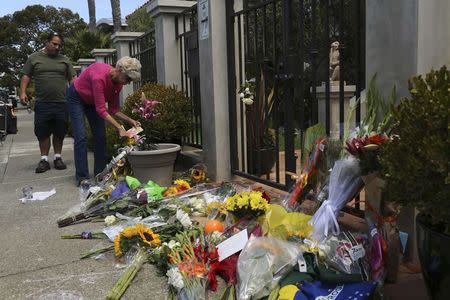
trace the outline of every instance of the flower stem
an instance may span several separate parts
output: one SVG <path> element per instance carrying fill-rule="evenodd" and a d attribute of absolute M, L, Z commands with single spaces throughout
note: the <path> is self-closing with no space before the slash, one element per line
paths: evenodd
<path fill-rule="evenodd" d="M 130 264 L 109 293 L 107 297 L 108 300 L 117 300 L 121 298 L 141 267 L 148 257 L 147 253 L 144 248 L 139 248 L 138 251 L 133 259 L 132 263 Z"/>
<path fill-rule="evenodd" d="M 106 252 L 112 250 L 114 250 L 114 245 L 110 246 L 96 250 L 88 252 L 82 255 L 81 258 L 82 259 L 88 258 L 92 256 Z"/>

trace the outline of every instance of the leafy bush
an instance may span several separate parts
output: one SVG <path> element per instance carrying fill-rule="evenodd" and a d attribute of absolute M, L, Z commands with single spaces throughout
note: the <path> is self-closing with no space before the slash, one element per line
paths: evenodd
<path fill-rule="evenodd" d="M 403 205 L 411 205 L 416 207 L 423 213 L 432 217 L 431 224 L 440 225 L 440 230 L 449 233 L 450 215 L 450 189 L 449 166 L 449 151 L 450 147 L 449 132 L 450 82 L 450 71 L 444 66 L 438 71 L 433 70 L 424 77 L 416 76 L 409 80 L 410 98 L 403 99 L 393 112 L 393 128 L 392 133 L 398 135 L 389 143 L 382 147 L 381 156 L 381 163 L 386 173 L 386 189 L 388 200 Z"/>
<path fill-rule="evenodd" d="M 191 101 L 185 96 L 183 92 L 176 90 L 175 87 L 169 87 L 153 83 L 149 83 L 144 85 L 132 94 L 128 96 L 124 105 L 121 110 L 125 114 L 139 121 L 141 124 L 148 142 L 156 143 L 167 142 L 181 143 L 181 139 L 189 134 L 192 127 L 191 113 L 192 109 Z M 156 106 L 155 110 L 158 116 L 155 120 L 147 120 L 132 111 L 141 104 L 141 96 L 143 92 L 147 99 L 157 100 L 161 103 Z M 117 149 L 122 146 L 125 145 L 126 141 L 118 137 L 116 131 L 108 125 L 107 130 L 108 155 L 112 156 L 117 154 Z"/>

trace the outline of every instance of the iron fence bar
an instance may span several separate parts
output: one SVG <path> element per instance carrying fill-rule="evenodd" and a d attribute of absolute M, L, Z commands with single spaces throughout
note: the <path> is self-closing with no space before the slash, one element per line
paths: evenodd
<path fill-rule="evenodd" d="M 234 17 L 234 1 L 226 1 L 226 31 L 228 43 L 227 44 L 227 64 L 228 82 L 229 88 L 228 92 L 229 106 L 230 132 L 230 150 L 232 154 L 230 158 L 231 164 L 231 169 L 233 173 L 239 169 L 238 164 L 238 155 L 232 155 L 237 153 L 238 150 L 237 145 L 237 122 L 233 122 L 236 120 L 236 78 L 235 55 L 235 33 L 234 26 L 235 22 Z M 238 32 L 240 31 L 240 27 L 238 27 Z M 240 44 L 240 38 L 239 41 Z"/>
<path fill-rule="evenodd" d="M 365 43 L 365 39 L 362 39 L 362 32 L 360 24 L 365 24 L 365 22 L 361 22 L 361 9 L 364 5 L 363 1 L 357 0 L 355 4 L 356 9 L 355 10 L 355 16 L 356 38 L 355 46 L 356 60 L 357 77 L 356 86 L 356 99 L 360 99 L 362 90 L 364 85 L 364 74 L 362 66 L 362 54 L 361 45 L 363 40 Z M 361 104 L 359 100 L 356 105 L 355 127 L 360 127 L 361 117 Z"/>
<path fill-rule="evenodd" d="M 284 103 L 285 107 L 285 121 L 284 119 L 285 127 L 285 178 L 286 186 L 290 186 L 293 182 L 291 176 L 287 174 L 290 172 L 295 173 L 295 160 L 294 149 L 293 118 L 294 116 L 292 108 L 293 108 L 294 88 L 292 85 L 292 71 L 289 67 L 291 66 L 289 59 L 292 54 L 292 41 L 291 36 L 292 20 L 291 18 L 292 4 L 291 0 L 283 0 L 283 53 L 284 57 L 283 66 L 285 85 Z"/>
<path fill-rule="evenodd" d="M 253 45 L 254 69 L 256 82 L 255 87 L 255 93 L 256 113 L 256 118 L 251 121 L 255 121 L 251 128 L 255 131 L 251 134 L 254 136 L 254 144 L 251 149 L 252 163 L 251 165 L 254 173 L 256 171 L 256 175 L 261 173 L 261 154 L 259 150 L 262 146 L 259 139 L 260 135 L 260 125 L 263 126 L 259 121 L 261 117 L 260 114 L 259 106 L 265 104 L 260 102 L 260 100 L 264 101 L 264 90 L 261 95 L 260 85 L 262 84 L 260 81 L 260 72 L 262 72 L 260 61 L 260 55 L 258 50 L 258 20 L 257 22 L 258 13 L 256 9 L 254 11 L 254 29 L 253 36 L 254 34 Z M 254 162 L 255 158 L 253 156 L 255 151 L 256 155 L 256 170 L 254 170 Z"/>
<path fill-rule="evenodd" d="M 267 0 L 265 1 L 264 1 L 259 4 L 250 7 L 249 8 L 247 4 L 246 7 L 238 12 L 234 12 L 234 16 L 238 15 L 239 14 L 245 14 L 254 10 L 256 10 L 269 5 L 273 3 L 274 2 L 280 2 L 284 0 Z M 245 0 L 244 3 L 247 3 Z"/>
<path fill-rule="evenodd" d="M 317 26 L 317 0 L 312 0 L 311 5 L 312 16 L 311 14 L 312 22 L 312 44 L 313 46 L 311 50 L 312 64 L 313 68 L 317 70 L 318 68 L 318 62 L 317 60 L 319 51 L 318 48 L 318 39 L 316 30 Z M 317 96 L 317 72 L 313 72 L 312 79 L 312 95 L 313 99 L 312 108 L 312 124 L 316 124 L 318 119 Z M 303 132 L 303 127 L 302 130 Z"/>
<path fill-rule="evenodd" d="M 264 184 L 278 189 L 287 191 L 289 188 L 289 187 L 283 184 L 278 183 L 273 181 L 265 180 L 261 180 L 261 178 L 257 176 L 247 173 L 238 170 L 233 173 L 236 175 L 259 182 L 263 182 Z"/>
<path fill-rule="evenodd" d="M 340 48 L 339 55 L 339 136 L 342 140 L 344 133 L 344 55 L 344 50 L 345 48 L 343 39 L 344 35 L 344 0 L 340 0 L 339 11 L 339 50 Z"/>
<path fill-rule="evenodd" d="M 305 88 L 304 67 L 304 49 L 305 45 L 304 36 L 304 5 L 303 1 L 299 1 L 299 21 L 300 25 L 299 32 L 299 62 L 298 64 L 299 68 L 297 68 L 299 74 L 295 78 L 295 85 L 299 87 L 299 91 L 298 93 L 299 99 L 300 117 L 299 115 L 300 139 L 301 149 L 303 149 L 303 135 L 305 124 L 305 116 L 304 93 Z M 316 88 L 315 79 L 313 79 L 313 102 L 315 103 L 317 100 L 315 88 Z M 294 151 L 295 149 L 295 139 L 294 141 Z M 300 157 L 304 155 L 302 152 Z"/>
<path fill-rule="evenodd" d="M 280 142 L 279 137 L 279 129 L 278 131 L 279 125 L 279 109 L 278 105 L 275 105 L 275 116 L 274 120 L 275 126 L 275 156 L 276 154 L 275 162 L 276 164 L 275 168 L 276 178 L 276 182 L 279 183 L 280 181 L 280 169 L 279 146 Z M 272 37 L 273 51 L 272 56 L 273 54 L 274 78 L 274 83 L 276 83 L 277 73 L 277 64 L 278 66 L 277 57 L 277 53 L 276 40 L 277 32 L 276 11 L 276 7 L 277 3 L 274 1 L 272 4 L 272 9 L 273 33 Z M 274 84 L 274 101 L 278 98 L 276 84 Z"/>
<path fill-rule="evenodd" d="M 238 60 L 239 58 L 238 66 L 238 70 L 237 79 L 235 77 L 234 82 L 237 80 L 238 83 L 241 84 L 245 81 L 245 74 L 242 73 L 243 67 L 242 61 L 243 57 L 242 53 L 243 49 L 242 42 L 242 33 L 241 29 L 242 25 L 241 19 L 243 19 L 242 14 L 237 16 L 238 23 L 237 27 L 238 37 Z M 240 113 L 240 121 L 241 127 L 240 125 L 241 139 L 241 145 L 244 145 L 245 127 L 243 122 L 244 120 L 244 107 L 243 103 L 239 99 Z M 244 170 L 246 162 L 245 155 L 245 147 L 242 146 L 241 151 L 241 169 Z M 236 98 L 231 98 L 234 103 L 235 103 Z M 234 25 L 232 29 L 234 35 Z M 238 149 L 236 144 L 236 154 Z M 233 51 L 233 58 L 235 54 Z M 236 69 L 233 67 L 234 71 Z M 234 21 L 234 17 L 229 17 L 233 18 Z"/>
<path fill-rule="evenodd" d="M 326 69 L 325 92 L 325 121 L 326 133 L 328 137 L 330 134 L 330 121 L 331 123 L 330 116 L 330 82 L 329 78 L 330 63 L 329 59 L 326 59 Z M 330 0 L 324 0 L 325 6 L 325 12 L 326 10 L 325 16 L 326 44 L 328 47 L 331 43 L 330 38 L 330 27 L 329 16 Z"/>

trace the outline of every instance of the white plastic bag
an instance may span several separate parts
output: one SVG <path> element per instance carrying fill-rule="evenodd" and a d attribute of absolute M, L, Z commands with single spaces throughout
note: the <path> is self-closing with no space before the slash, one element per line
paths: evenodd
<path fill-rule="evenodd" d="M 237 295 L 239 300 L 259 299 L 270 294 L 271 290 L 276 286 L 285 273 L 292 271 L 293 266 L 297 263 L 297 258 L 301 252 L 299 248 L 296 244 L 274 238 L 266 237 L 251 237 L 242 251 L 238 260 L 238 288 Z"/>

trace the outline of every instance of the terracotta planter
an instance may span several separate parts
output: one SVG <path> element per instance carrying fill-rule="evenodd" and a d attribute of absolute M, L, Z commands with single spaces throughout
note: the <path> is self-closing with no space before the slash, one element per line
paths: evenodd
<path fill-rule="evenodd" d="M 134 176 L 143 183 L 151 180 L 162 186 L 170 186 L 172 183 L 172 176 L 174 164 L 178 153 L 181 149 L 180 145 L 174 144 L 166 144 L 162 143 L 158 145 L 159 150 L 137 151 L 133 151 L 129 153 L 128 158 L 133 170 Z"/>

